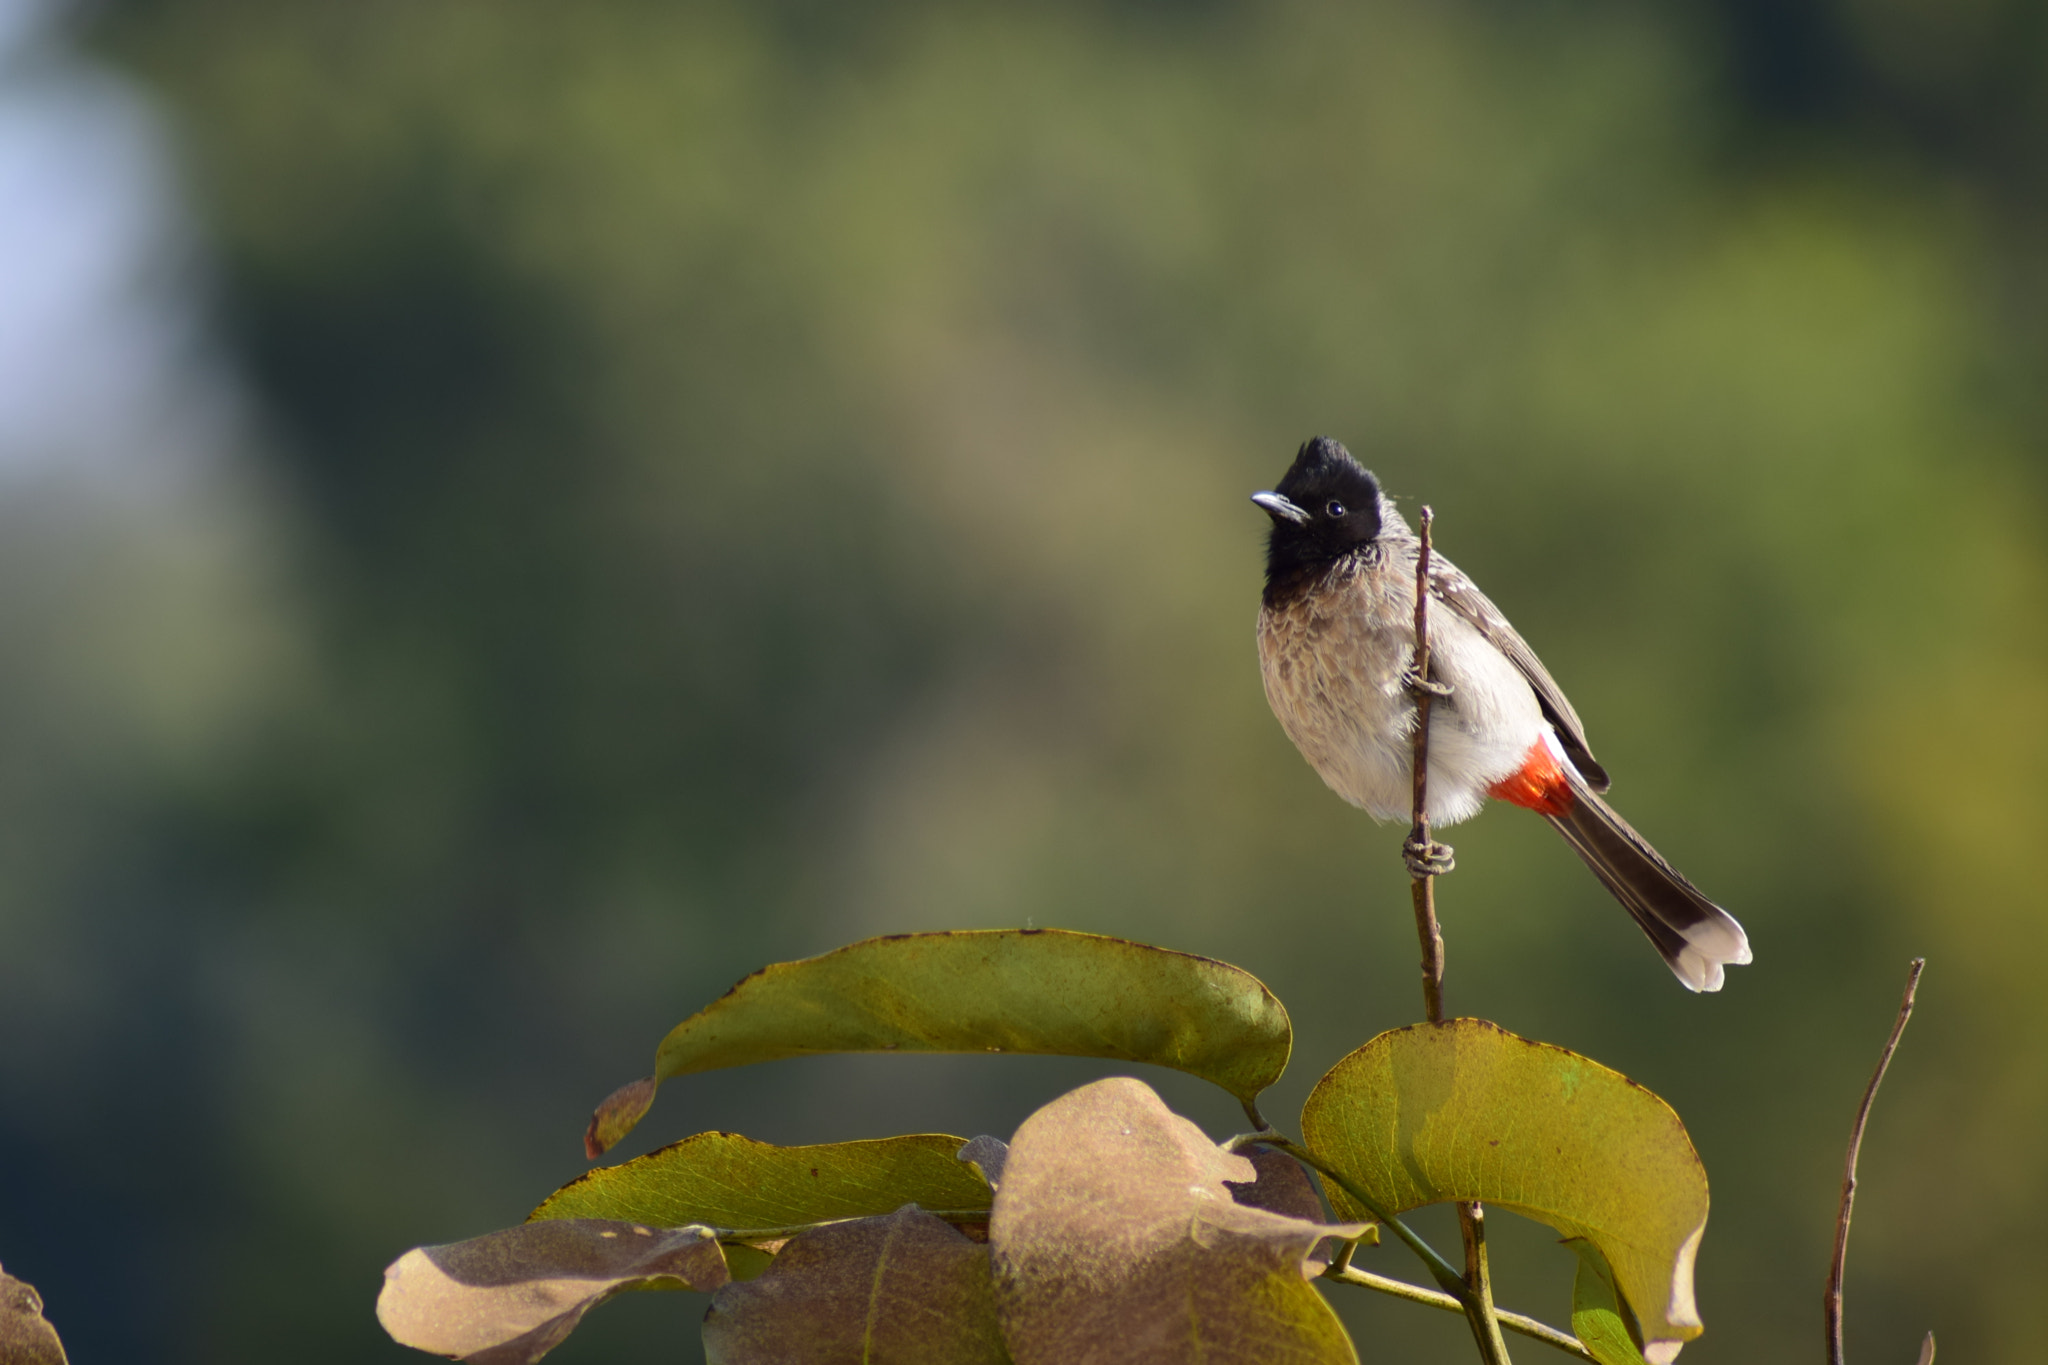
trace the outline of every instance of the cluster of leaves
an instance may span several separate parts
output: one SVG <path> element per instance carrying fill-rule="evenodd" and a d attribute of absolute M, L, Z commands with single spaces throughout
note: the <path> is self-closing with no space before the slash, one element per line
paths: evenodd
<path fill-rule="evenodd" d="M 639 1122 L 661 1081 L 681 1074 L 808 1054 L 873 1050 L 1050 1053 L 1165 1065 L 1213 1082 L 1240 1100 L 1257 1130 L 1218 1145 L 1136 1079 L 1107 1078 L 1052 1100 L 1004 1141 L 926 1134 L 791 1148 L 710 1131 L 570 1183 L 542 1203 L 523 1225 L 468 1241 L 414 1249 L 389 1267 L 378 1315 L 398 1341 L 488 1365 L 534 1361 L 565 1338 L 591 1306 L 624 1289 L 693 1289 L 714 1295 L 703 1331 L 714 1362 L 922 1361 L 942 1365 L 1092 1361 L 1355 1362 L 1354 1346 L 1312 1280 L 1364 1286 L 1463 1312 L 1459 1280 L 1399 1216 L 1425 1204 L 1482 1200 L 1553 1226 L 1581 1260 L 1568 1333 L 1503 1311 L 1501 1324 L 1602 1365 L 1664 1365 L 1699 1331 L 1691 1269 L 1709 1206 L 1703 1169 L 1681 1123 L 1659 1098 L 1590 1060 L 1468 1018 L 1395 1030 L 1368 1041 L 1323 1076 L 1302 1111 L 1298 1143 L 1265 1124 L 1255 1098 L 1284 1071 L 1293 1041 L 1286 1010 L 1254 976 L 1220 962 L 1112 938 L 1051 930 L 894 935 L 760 971 L 676 1028 L 659 1047 L 655 1074 L 618 1090 L 595 1113 L 585 1143 L 594 1159 Z M 1447 1292 L 1436 1292 L 1351 1268 L 1350 1251 L 1385 1227 L 1418 1251 Z"/>

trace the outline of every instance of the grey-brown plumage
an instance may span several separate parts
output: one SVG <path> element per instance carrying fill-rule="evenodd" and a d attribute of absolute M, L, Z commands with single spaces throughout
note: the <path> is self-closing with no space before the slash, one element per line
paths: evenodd
<path fill-rule="evenodd" d="M 1333 791 L 1380 820 L 1408 819 L 1412 812 L 1412 737 L 1416 714 L 1407 675 L 1412 663 L 1417 539 L 1373 478 L 1335 441 L 1320 437 L 1305 444 L 1277 488 L 1253 496 L 1274 521 L 1257 636 L 1268 702 L 1290 738 Z M 1430 578 L 1432 646 L 1431 680 L 1449 689 L 1430 714 L 1428 814 L 1434 824 L 1450 824 L 1475 814 L 1490 794 L 1544 814 L 1645 932 L 1681 981 L 1693 990 L 1720 990 L 1724 965 L 1752 960 L 1742 927 L 1695 888 L 1600 798 L 1610 780 L 1590 749 L 1579 717 L 1545 667 L 1500 612 L 1456 566 L 1433 554 Z"/>

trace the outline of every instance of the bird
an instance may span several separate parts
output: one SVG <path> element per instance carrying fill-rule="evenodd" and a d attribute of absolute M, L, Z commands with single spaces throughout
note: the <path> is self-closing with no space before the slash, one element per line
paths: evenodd
<path fill-rule="evenodd" d="M 1495 605 L 1454 565 L 1432 551 L 1429 570 L 1429 677 L 1413 676 L 1418 539 L 1373 475 L 1333 438 L 1316 437 L 1304 443 L 1281 481 L 1251 499 L 1271 520 L 1257 638 L 1265 695 L 1281 727 L 1324 782 L 1343 799 L 1380 821 L 1410 818 L 1418 690 L 1430 692 L 1426 811 L 1432 825 L 1450 825 L 1475 815 L 1490 797 L 1533 811 L 1553 826 L 1642 929 L 1681 983 L 1695 993 L 1721 990 L 1726 966 L 1752 962 L 1743 927 L 1674 868 L 1602 799 L 1611 782 L 1588 745 L 1582 722 L 1547 669 Z M 1403 853 L 1417 876 L 1450 870 L 1451 849 L 1410 840 Z"/>

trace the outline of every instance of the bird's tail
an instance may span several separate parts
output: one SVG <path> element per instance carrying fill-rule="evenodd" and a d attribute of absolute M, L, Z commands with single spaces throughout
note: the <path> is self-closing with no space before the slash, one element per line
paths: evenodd
<path fill-rule="evenodd" d="M 1753 958 L 1742 926 L 1724 910 L 1710 901 L 1577 777 L 1571 773 L 1572 800 L 1566 811 L 1546 816 L 1641 927 L 1684 986 L 1695 991 L 1719 991 L 1724 984 L 1724 964 L 1748 964 Z"/>

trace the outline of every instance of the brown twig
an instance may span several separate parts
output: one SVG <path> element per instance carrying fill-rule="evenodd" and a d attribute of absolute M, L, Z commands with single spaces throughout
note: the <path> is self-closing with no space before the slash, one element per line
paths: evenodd
<path fill-rule="evenodd" d="M 1426 685 L 1431 654 L 1428 631 L 1428 578 L 1431 556 L 1432 509 L 1425 505 L 1420 512 L 1414 627 L 1415 643 L 1413 666 L 1417 715 L 1412 748 L 1413 825 L 1409 847 L 1426 850 L 1432 842 L 1427 812 L 1427 765 L 1430 712 L 1433 698 Z M 1426 872 L 1413 875 L 1412 896 L 1422 955 L 1422 984 L 1427 1016 L 1431 1023 L 1443 1022 L 1442 986 L 1445 962 L 1443 941 L 1434 903 L 1434 876 Z"/>
<path fill-rule="evenodd" d="M 1913 1009 L 1918 980 L 1925 965 L 1925 958 L 1914 958 L 1911 963 L 1897 1017 L 1857 1111 L 1849 1140 L 1831 1268 L 1824 1296 L 1824 1311 L 1829 1365 L 1843 1365 L 1843 1290 L 1847 1244 L 1857 1181 L 1856 1171 L 1862 1138 L 1872 1105 Z M 1933 1341 L 1930 1333 L 1922 1358 L 1931 1359 Z"/>
<path fill-rule="evenodd" d="M 1456 1205 L 1465 1248 L 1466 1282 L 1471 1291 L 1474 1311 L 1467 1315 L 1482 1357 L 1490 1365 L 1510 1365 L 1499 1315 L 1493 1300 L 1485 1235 L 1484 1209 L 1478 1201 Z"/>
<path fill-rule="evenodd" d="M 1422 955 L 1422 983 L 1427 1017 L 1432 1024 L 1443 1023 L 1444 946 L 1434 900 L 1434 873 L 1426 870 L 1434 850 L 1427 810 L 1427 768 L 1430 713 L 1435 693 L 1427 677 L 1431 658 L 1428 627 L 1429 581 L 1433 511 L 1426 505 L 1420 511 L 1414 624 L 1413 689 L 1417 713 L 1412 752 L 1413 827 L 1410 834 L 1412 897 Z M 1464 1283 L 1469 1292 L 1468 1318 L 1483 1359 L 1490 1365 L 1509 1365 L 1498 1315 L 1492 1300 L 1482 1206 L 1476 1201 L 1458 1203 L 1457 1212 L 1465 1253 Z"/>

